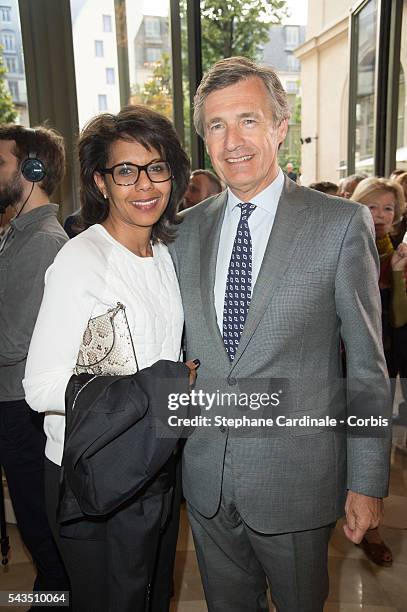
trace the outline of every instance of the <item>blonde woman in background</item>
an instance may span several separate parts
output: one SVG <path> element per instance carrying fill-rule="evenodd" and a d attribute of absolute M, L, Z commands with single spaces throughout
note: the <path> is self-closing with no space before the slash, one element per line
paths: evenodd
<path fill-rule="evenodd" d="M 395 380 L 399 372 L 402 383 L 404 399 L 407 399 L 407 387 L 405 381 L 407 374 L 407 301 L 405 279 L 407 259 L 407 245 L 402 243 L 397 246 L 393 242 L 392 233 L 397 225 L 401 220 L 405 209 L 405 199 L 403 190 L 398 182 L 389 179 L 372 177 L 361 181 L 356 188 L 351 199 L 369 207 L 374 223 L 377 247 L 380 260 L 380 271 L 379 284 L 382 306 L 382 326 L 384 351 L 392 387 L 392 398 L 394 394 Z M 377 528 L 367 531 L 361 544 L 367 556 L 378 565 L 390 566 L 393 560 L 391 551 L 383 541 Z"/>

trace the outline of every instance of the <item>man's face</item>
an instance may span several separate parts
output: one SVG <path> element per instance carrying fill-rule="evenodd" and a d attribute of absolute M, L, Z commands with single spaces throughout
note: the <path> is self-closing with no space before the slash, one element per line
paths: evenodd
<path fill-rule="evenodd" d="M 9 205 L 15 207 L 22 200 L 24 187 L 22 181 L 22 177 L 17 157 L 13 153 L 15 145 L 15 141 L 0 140 L 0 210 L 5 208 Z"/>
<path fill-rule="evenodd" d="M 238 198 L 245 202 L 249 201 L 269 185 L 278 174 L 278 146 L 285 138 L 287 131 L 287 120 L 282 121 L 279 126 L 275 126 L 273 118 L 269 93 L 260 78 L 252 77 L 209 94 L 204 105 L 204 119 L 206 147 L 218 176 L 227 184 Z"/>
<path fill-rule="evenodd" d="M 288 163 L 286 167 L 287 172 L 289 173 L 293 172 L 293 165 L 290 163 Z"/>
<path fill-rule="evenodd" d="M 191 175 L 187 190 L 184 197 L 185 208 L 189 208 L 199 203 L 213 194 L 213 190 L 211 187 L 211 181 L 206 175 L 202 174 L 195 175 Z"/>

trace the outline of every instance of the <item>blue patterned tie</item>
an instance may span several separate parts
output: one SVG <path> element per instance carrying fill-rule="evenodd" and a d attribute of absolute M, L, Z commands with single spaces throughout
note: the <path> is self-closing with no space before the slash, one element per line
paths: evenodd
<path fill-rule="evenodd" d="M 233 362 L 237 350 L 248 312 L 251 299 L 252 271 L 252 243 L 248 220 L 256 205 L 249 203 L 240 203 L 241 215 L 234 242 L 227 277 L 223 316 L 223 340 L 230 359 Z"/>

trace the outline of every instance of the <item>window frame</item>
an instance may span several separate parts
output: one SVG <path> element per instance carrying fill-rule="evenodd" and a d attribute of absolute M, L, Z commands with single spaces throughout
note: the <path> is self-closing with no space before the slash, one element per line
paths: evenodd
<path fill-rule="evenodd" d="M 388 176 L 395 166 L 397 134 L 397 115 L 398 87 L 401 35 L 402 0 L 395 0 L 389 3 L 384 0 L 377 0 L 377 15 L 374 99 L 374 134 L 373 155 L 374 167 L 373 171 L 376 176 Z M 347 160 L 346 175 L 355 174 L 356 134 L 356 103 L 358 68 L 357 62 L 359 25 L 358 20 L 360 13 L 368 4 L 372 0 L 361 0 L 352 7 L 349 19 L 350 45 L 349 60 L 348 131 Z"/>
<path fill-rule="evenodd" d="M 94 44 L 95 57 L 99 57 L 102 58 L 105 56 L 104 53 L 104 41 L 99 39 L 95 39 Z M 98 49 L 102 50 L 101 51 L 101 53 L 98 53 Z"/>
<path fill-rule="evenodd" d="M 106 67 L 105 70 L 105 76 L 106 84 L 109 85 L 115 85 L 116 83 L 116 76 L 114 67 Z"/>
<path fill-rule="evenodd" d="M 102 14 L 102 28 L 104 33 L 109 33 L 113 32 L 113 28 L 112 17 L 110 14 Z M 110 24 L 108 28 L 106 28 L 106 24 Z"/>
<path fill-rule="evenodd" d="M 159 17 L 152 16 L 144 16 L 144 33 L 146 40 L 156 40 L 161 38 L 161 21 Z M 153 26 L 155 27 L 147 27 L 148 25 Z"/>
<path fill-rule="evenodd" d="M 4 5 L 0 5 L 0 21 L 4 23 L 9 23 L 12 21 L 11 18 L 11 14 L 12 6 Z M 6 13 L 8 18 L 4 18 L 4 13 Z"/>
<path fill-rule="evenodd" d="M 108 99 L 107 94 L 98 94 L 98 108 L 99 112 L 106 112 L 108 109 Z M 103 104 L 101 104 L 101 102 L 103 99 Z"/>
<path fill-rule="evenodd" d="M 299 44 L 300 38 L 300 31 L 299 26 L 295 25 L 287 25 L 284 29 L 285 43 L 285 47 L 288 49 L 293 49 L 297 47 L 300 43 Z M 294 38 L 296 39 L 295 42 L 289 40 L 289 36 L 286 35 L 290 32 L 292 35 L 295 31 L 296 36 Z"/>

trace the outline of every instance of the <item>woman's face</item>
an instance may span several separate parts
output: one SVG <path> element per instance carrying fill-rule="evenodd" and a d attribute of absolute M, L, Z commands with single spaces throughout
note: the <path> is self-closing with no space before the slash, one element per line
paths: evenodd
<path fill-rule="evenodd" d="M 383 237 L 391 231 L 394 220 L 396 204 L 394 193 L 387 191 L 381 191 L 383 192 L 378 192 L 371 197 L 369 203 L 366 204 L 369 208 L 373 218 L 377 239 Z"/>
<path fill-rule="evenodd" d="M 123 224 L 152 230 L 155 223 L 160 219 L 168 204 L 171 191 L 172 182 L 171 178 L 163 182 L 153 182 L 146 173 L 143 169 L 139 174 L 137 182 L 132 185 L 116 185 L 111 174 L 102 175 L 98 173 L 95 174 L 95 182 L 102 193 L 107 195 L 109 203 L 109 212 L 108 219 L 118 224 Z M 117 140 L 111 145 L 107 162 L 107 168 L 126 163 L 142 166 L 155 162 L 164 161 L 161 154 L 152 147 L 150 151 L 136 141 Z M 129 171 L 124 167 L 120 171 L 123 177 L 116 178 L 116 182 L 130 182 L 125 174 Z M 155 175 L 158 179 L 162 178 L 159 172 L 159 165 L 152 167 L 151 175 Z"/>

